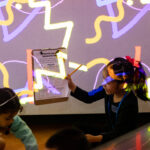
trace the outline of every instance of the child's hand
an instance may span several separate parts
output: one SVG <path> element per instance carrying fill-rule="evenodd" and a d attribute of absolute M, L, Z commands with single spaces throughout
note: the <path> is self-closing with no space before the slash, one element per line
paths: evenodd
<path fill-rule="evenodd" d="M 92 143 L 97 142 L 101 142 L 103 138 L 103 137 L 104 136 L 100 135 L 95 136 L 90 134 L 87 134 L 85 135 L 88 141 L 88 142 Z"/>
<path fill-rule="evenodd" d="M 68 86 L 71 91 L 74 92 L 76 88 L 76 86 L 73 82 L 70 75 L 67 75 L 66 79 L 68 82 Z"/>
<path fill-rule="evenodd" d="M 3 137 L 0 136 L 0 150 L 4 150 L 5 148 L 6 143 Z"/>

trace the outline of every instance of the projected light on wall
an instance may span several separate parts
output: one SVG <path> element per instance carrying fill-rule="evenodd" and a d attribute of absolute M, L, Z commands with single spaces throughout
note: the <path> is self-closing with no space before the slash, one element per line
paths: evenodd
<path fill-rule="evenodd" d="M 44 87 L 48 89 L 53 89 L 53 93 L 59 94 L 59 91 L 53 88 L 43 76 L 51 76 L 63 79 L 67 75 L 66 69 L 69 69 L 70 72 L 77 68 L 81 64 L 82 64 L 77 73 L 84 75 L 91 75 L 93 79 L 93 86 L 89 82 L 88 88 L 95 88 L 100 84 L 99 79 L 103 68 L 110 60 L 118 55 L 124 57 L 126 53 L 129 55 L 133 55 L 136 45 L 141 46 L 142 52 L 142 62 L 147 73 L 150 72 L 148 61 L 148 48 L 149 44 L 148 40 L 150 33 L 149 23 L 150 7 L 150 0 L 139 0 L 135 2 L 134 0 L 99 0 L 91 1 L 55 0 L 4 0 L 0 2 L 0 24 L 1 30 L 0 35 L 1 53 L 0 57 L 1 87 L 10 87 L 14 89 L 16 93 L 20 96 L 22 104 L 33 103 L 33 89 L 36 92 Z M 60 72 L 54 72 L 40 69 L 33 71 L 31 58 L 37 61 L 36 58 L 31 55 L 31 50 L 39 48 L 55 48 L 57 47 L 64 47 L 67 49 L 66 53 L 58 53 L 58 59 Z M 68 60 L 68 68 L 64 68 L 63 59 Z M 36 79 L 36 83 L 32 83 L 32 77 L 34 73 Z M 79 83 L 83 86 L 87 84 L 80 79 Z M 136 35 L 137 34 L 143 35 L 141 34 L 147 33 L 144 38 Z M 97 72 L 96 76 L 90 73 L 92 72 Z"/>

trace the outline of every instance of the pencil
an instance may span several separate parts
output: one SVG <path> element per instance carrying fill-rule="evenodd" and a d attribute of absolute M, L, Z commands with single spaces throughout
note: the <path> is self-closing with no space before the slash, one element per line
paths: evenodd
<path fill-rule="evenodd" d="M 76 72 L 82 65 L 81 63 L 76 69 L 72 71 L 69 75 L 70 76 Z"/>

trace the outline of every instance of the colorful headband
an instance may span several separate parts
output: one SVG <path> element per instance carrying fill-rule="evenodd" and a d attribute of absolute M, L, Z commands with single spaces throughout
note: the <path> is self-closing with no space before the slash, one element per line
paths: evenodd
<path fill-rule="evenodd" d="M 102 85 L 102 86 L 107 84 L 112 81 L 114 81 L 114 79 L 109 76 L 107 76 L 104 80 L 101 85 Z"/>
<path fill-rule="evenodd" d="M 110 77 L 115 80 L 125 81 L 127 78 L 127 73 L 123 72 L 121 73 L 115 74 L 113 69 L 110 67 L 113 65 L 111 65 L 107 67 L 107 70 Z"/>
<path fill-rule="evenodd" d="M 16 97 L 18 96 L 16 95 L 14 95 L 14 96 L 4 102 L 0 104 L 0 107 L 4 105 Z"/>

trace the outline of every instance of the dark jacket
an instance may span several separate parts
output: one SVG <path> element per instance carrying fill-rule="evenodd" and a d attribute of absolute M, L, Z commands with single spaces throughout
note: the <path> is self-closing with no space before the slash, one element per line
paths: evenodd
<path fill-rule="evenodd" d="M 97 133 L 103 135 L 103 142 L 107 141 L 111 139 L 121 135 L 135 128 L 136 128 L 137 120 L 138 108 L 138 104 L 137 99 L 133 92 L 132 91 L 127 93 L 121 101 L 120 103 L 113 103 L 113 95 L 107 95 L 105 92 L 105 91 L 101 85 L 98 89 L 93 90 L 89 92 L 87 92 L 77 87 L 74 93 L 71 92 L 71 95 L 79 100 L 84 102 L 87 103 L 91 103 L 101 99 L 104 98 L 105 102 L 105 109 L 106 115 L 108 119 L 108 124 L 110 127 L 108 132 L 101 133 Z"/>

